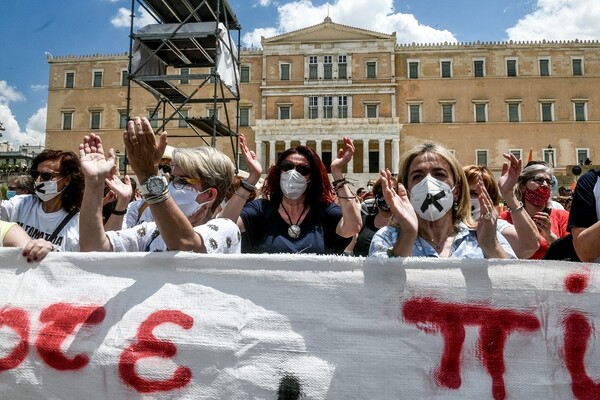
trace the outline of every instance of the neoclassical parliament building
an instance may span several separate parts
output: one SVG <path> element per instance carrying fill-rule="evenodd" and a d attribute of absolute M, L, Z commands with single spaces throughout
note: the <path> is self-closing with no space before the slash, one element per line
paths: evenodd
<path fill-rule="evenodd" d="M 165 123 L 171 145 L 178 147 L 212 145 L 233 156 L 236 150 L 237 135 L 221 135 L 213 142 L 191 131 L 191 120 L 197 117 L 215 117 L 220 120 L 233 119 L 236 132 L 243 133 L 266 170 L 286 148 L 300 144 L 315 148 L 327 165 L 335 157 L 345 135 L 354 141 L 356 153 L 346 172 L 363 183 L 384 167 L 395 171 L 404 151 L 420 141 L 431 140 L 443 143 L 453 151 L 462 164 L 485 164 L 498 173 L 504 161 L 503 153 L 510 152 L 525 160 L 532 151 L 533 158 L 547 161 L 568 182 L 571 166 L 590 161 L 600 162 L 600 43 L 596 41 L 489 42 L 481 43 L 398 44 L 395 34 L 380 33 L 338 24 L 327 18 L 320 24 L 262 40 L 261 49 L 242 49 L 239 55 L 239 97 L 236 102 L 186 102 L 178 107 L 175 118 L 161 120 L 160 114 L 174 114 L 157 106 L 157 96 L 128 79 L 129 54 L 65 56 L 50 58 L 46 147 L 76 150 L 84 135 L 92 131 L 101 135 L 107 147 L 114 147 L 123 159 L 122 133 L 128 115 L 150 116 L 157 127 Z M 209 71 L 205 68 L 168 67 L 167 74 L 180 76 L 173 84 L 182 93 L 196 93 L 207 100 L 218 97 L 212 86 L 197 84 Z"/>

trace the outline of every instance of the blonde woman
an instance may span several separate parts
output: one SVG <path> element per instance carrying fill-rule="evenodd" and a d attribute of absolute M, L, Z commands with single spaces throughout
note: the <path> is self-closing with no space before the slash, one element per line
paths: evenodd
<path fill-rule="evenodd" d="M 383 192 L 386 203 L 390 205 L 397 226 L 387 226 L 379 230 L 372 239 L 369 255 L 376 257 L 402 257 L 413 256 L 451 258 L 514 258 L 515 254 L 506 240 L 496 229 L 497 214 L 493 204 L 481 180 L 478 181 L 477 191 L 481 207 L 482 218 L 477 225 L 472 218 L 468 183 L 461 165 L 445 146 L 430 142 L 425 142 L 413 148 L 401 157 L 402 161 L 399 172 L 399 182 L 397 191 L 392 190 L 392 177 L 389 171 L 381 171 Z"/>

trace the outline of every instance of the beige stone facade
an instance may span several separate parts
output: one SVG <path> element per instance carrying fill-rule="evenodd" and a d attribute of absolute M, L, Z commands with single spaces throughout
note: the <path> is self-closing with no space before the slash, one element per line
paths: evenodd
<path fill-rule="evenodd" d="M 327 19 L 321 24 L 263 40 L 261 50 L 244 50 L 241 55 L 240 132 L 245 134 L 265 168 L 275 161 L 278 153 L 293 145 L 304 144 L 315 148 L 327 164 L 335 156 L 344 135 L 353 138 L 357 152 L 347 172 L 361 184 L 383 167 L 395 170 L 402 152 L 418 141 L 435 139 L 451 148 L 462 164 L 484 163 L 498 173 L 504 160 L 501 154 L 510 151 L 526 159 L 531 149 L 534 159 L 545 159 L 555 166 L 558 175 L 566 175 L 572 166 L 588 158 L 597 162 L 600 156 L 600 48 L 599 42 L 471 43 L 467 44 L 397 45 L 395 34 L 384 34 L 341 25 Z M 46 147 L 75 150 L 84 135 L 93 130 L 102 135 L 106 144 L 122 151 L 120 121 L 126 108 L 127 88 L 121 79 L 128 63 L 127 54 L 106 56 L 56 57 L 50 61 L 50 73 Z M 206 145 L 202 137 L 191 135 L 189 128 L 179 127 L 180 121 L 174 120 L 167 124 L 171 144 L 177 147 Z M 132 115 L 145 115 L 156 106 L 156 100 L 144 90 L 132 84 Z M 193 104 L 185 108 L 190 116 L 207 116 L 211 104 Z M 231 138 L 219 138 L 216 146 L 230 155 L 233 151 Z M 226 106 L 230 116 L 235 115 L 235 107 L 229 103 L 220 106 L 219 115 L 223 120 Z M 195 90 L 198 82 L 178 85 L 188 92 Z M 101 87 L 93 87 L 95 72 L 102 75 Z M 202 88 L 200 95 L 211 98 L 211 86 Z M 65 115 L 71 116 L 70 129 L 65 129 Z M 67 85 L 68 73 L 74 73 L 73 85 Z M 100 118 L 99 130 L 90 128 Z"/>

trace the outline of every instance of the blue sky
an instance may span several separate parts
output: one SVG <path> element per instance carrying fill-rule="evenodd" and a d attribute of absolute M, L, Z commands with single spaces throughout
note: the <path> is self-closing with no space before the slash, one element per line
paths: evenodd
<path fill-rule="evenodd" d="M 328 15 L 336 22 L 386 33 L 397 32 L 398 42 L 454 42 L 559 39 L 600 39 L 600 3 L 596 0 L 453 0 L 328 0 L 229 0 L 242 24 L 243 45 L 259 47 L 261 35 L 267 37 L 319 23 Z M 20 144 L 44 144 L 48 77 L 49 69 L 46 59 L 47 53 L 56 56 L 119 53 L 128 51 L 129 15 L 131 0 L 45 0 L 4 0 L 2 4 L 2 23 L 0 27 L 0 120 L 6 128 L 0 140 L 7 141 L 16 147 Z M 136 10 L 136 21 L 143 25 L 148 18 Z"/>

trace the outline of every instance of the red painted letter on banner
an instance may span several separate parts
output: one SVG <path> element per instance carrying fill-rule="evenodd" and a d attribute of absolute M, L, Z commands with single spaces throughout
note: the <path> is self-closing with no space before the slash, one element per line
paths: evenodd
<path fill-rule="evenodd" d="M 173 376 L 169 380 L 158 381 L 145 379 L 139 376 L 135 370 L 136 362 L 143 358 L 151 357 L 172 358 L 177 354 L 177 347 L 171 342 L 157 339 L 153 333 L 154 328 L 164 323 L 176 324 L 185 329 L 190 329 L 193 325 L 193 317 L 176 310 L 162 310 L 152 313 L 139 327 L 135 341 L 122 353 L 119 364 L 119 374 L 123 381 L 141 393 L 150 393 L 162 391 L 168 391 L 184 387 L 191 381 L 192 374 L 189 368 L 181 366 L 177 368 Z"/>

